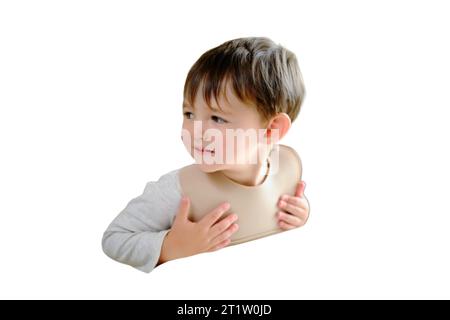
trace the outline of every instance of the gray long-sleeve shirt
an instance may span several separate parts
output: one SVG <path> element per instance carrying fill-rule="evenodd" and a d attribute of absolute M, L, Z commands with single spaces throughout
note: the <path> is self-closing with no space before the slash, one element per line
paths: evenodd
<path fill-rule="evenodd" d="M 182 194 L 178 176 L 179 168 L 163 175 L 155 182 L 148 182 L 143 192 L 140 196 L 133 198 L 111 223 L 103 234 L 102 243 L 103 250 L 107 256 L 117 261 L 131 266 L 137 269 L 147 273 L 153 270 L 159 259 L 161 248 L 164 238 L 171 226 L 178 209 Z"/>

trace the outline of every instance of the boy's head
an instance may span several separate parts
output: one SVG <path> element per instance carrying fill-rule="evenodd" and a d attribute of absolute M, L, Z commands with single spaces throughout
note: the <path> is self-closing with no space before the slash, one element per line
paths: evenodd
<path fill-rule="evenodd" d="M 305 93 L 302 77 L 295 54 L 265 37 L 250 37 L 230 40 L 204 53 L 192 66 L 187 76 L 184 88 L 183 115 L 183 142 L 196 160 L 206 160 L 205 157 L 215 156 L 215 163 L 202 163 L 202 170 L 210 172 L 220 170 L 253 159 L 260 150 L 260 145 L 271 145 L 284 136 L 289 129 L 291 124 L 298 116 Z M 244 145 L 231 141 L 229 133 L 239 139 L 239 135 L 250 141 Z M 257 142 L 249 137 L 251 131 L 258 137 Z M 217 158 L 222 158 L 223 163 L 218 163 Z M 233 153 L 230 158 L 227 153 Z"/>

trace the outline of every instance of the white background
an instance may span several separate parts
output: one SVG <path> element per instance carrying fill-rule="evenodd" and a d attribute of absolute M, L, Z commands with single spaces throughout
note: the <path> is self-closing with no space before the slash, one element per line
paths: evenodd
<path fill-rule="evenodd" d="M 1 1 L 0 6 L 0 225 L 0 298 L 112 298 L 175 299 L 258 298 L 272 299 L 355 298 L 450 298 L 450 265 L 449 144 L 450 76 L 449 19 L 445 1 L 227 1 Z M 295 148 L 302 158 L 306 191 L 311 207 L 311 217 L 306 227 L 212 253 L 169 262 L 147 274 L 108 259 L 101 250 L 101 237 L 108 224 L 133 197 L 141 194 L 147 181 L 155 180 L 169 171 L 192 163 L 180 140 L 182 87 L 189 68 L 203 52 L 230 39 L 245 36 L 267 36 L 296 53 L 304 77 L 307 93 L 300 115 L 283 142 Z"/>

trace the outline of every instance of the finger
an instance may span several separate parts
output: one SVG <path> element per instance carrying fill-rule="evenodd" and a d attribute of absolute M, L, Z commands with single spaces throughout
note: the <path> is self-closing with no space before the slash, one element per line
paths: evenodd
<path fill-rule="evenodd" d="M 200 223 L 208 227 L 211 227 L 226 211 L 230 208 L 230 204 L 226 202 L 220 205 L 211 211 L 211 212 L 201 219 Z"/>
<path fill-rule="evenodd" d="M 231 237 L 233 233 L 235 233 L 239 228 L 239 227 L 236 223 L 233 224 L 223 232 L 216 237 L 211 241 L 211 246 L 215 246 L 225 240 Z"/>
<path fill-rule="evenodd" d="M 230 214 L 229 216 L 218 222 L 211 227 L 210 231 L 210 235 L 211 239 L 213 239 L 221 233 L 225 231 L 231 224 L 235 222 L 238 218 L 236 214 Z"/>
<path fill-rule="evenodd" d="M 304 205 L 303 200 L 304 199 L 296 196 L 284 195 L 282 195 L 280 198 L 280 200 L 284 200 L 285 202 L 290 203 L 290 204 L 295 206 L 299 206 L 303 207 Z"/>
<path fill-rule="evenodd" d="M 306 187 L 306 183 L 303 181 L 302 181 L 298 183 L 296 188 L 295 195 L 297 197 L 303 197 L 304 195 L 304 191 Z"/>
<path fill-rule="evenodd" d="M 232 241 L 229 239 L 227 239 L 223 241 L 222 242 L 215 246 L 214 246 L 207 251 L 207 252 L 211 252 L 221 249 L 229 244 Z"/>
<path fill-rule="evenodd" d="M 188 219 L 189 210 L 190 206 L 190 201 L 189 197 L 185 196 L 183 196 L 180 202 L 180 203 L 177 216 L 176 218 L 184 221 Z"/>
<path fill-rule="evenodd" d="M 279 221 L 279 225 L 281 229 L 286 230 L 290 230 L 296 228 L 296 227 L 287 223 L 283 221 Z"/>
<path fill-rule="evenodd" d="M 303 207 L 295 206 L 283 200 L 281 200 L 278 202 L 278 206 L 285 211 L 293 215 L 300 217 L 304 217 L 306 213 L 306 211 Z"/>
<path fill-rule="evenodd" d="M 299 217 L 280 211 L 277 214 L 277 215 L 281 222 L 282 221 L 286 222 L 288 224 L 299 227 L 299 226 L 303 225 L 303 221 Z"/>

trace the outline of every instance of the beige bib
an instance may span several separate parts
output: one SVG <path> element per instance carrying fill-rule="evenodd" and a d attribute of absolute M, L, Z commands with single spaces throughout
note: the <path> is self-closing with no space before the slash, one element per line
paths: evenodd
<path fill-rule="evenodd" d="M 191 203 L 189 217 L 191 221 L 198 221 L 224 201 L 230 202 L 230 209 L 222 216 L 225 217 L 229 212 L 238 215 L 237 223 L 239 227 L 238 231 L 233 234 L 230 245 L 241 243 L 277 233 L 282 231 L 277 224 L 276 212 L 280 210 L 277 206 L 279 198 L 282 194 L 294 195 L 297 183 L 300 182 L 302 171 L 301 161 L 295 150 L 287 146 L 277 144 L 269 155 L 269 173 L 261 184 L 256 186 L 246 186 L 237 183 L 228 178 L 220 172 L 206 173 L 200 170 L 197 164 L 193 164 L 180 169 L 180 184 L 184 195 L 190 197 Z M 273 166 L 276 160 L 279 166 Z"/>

